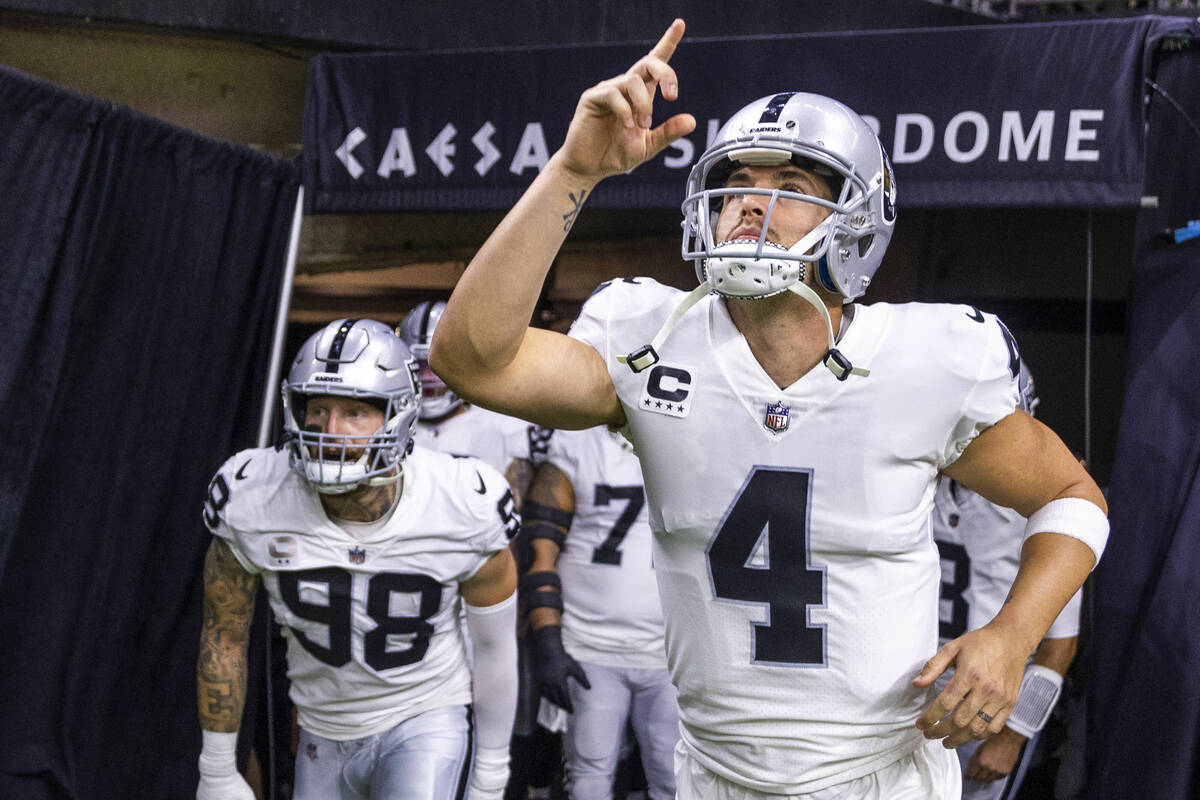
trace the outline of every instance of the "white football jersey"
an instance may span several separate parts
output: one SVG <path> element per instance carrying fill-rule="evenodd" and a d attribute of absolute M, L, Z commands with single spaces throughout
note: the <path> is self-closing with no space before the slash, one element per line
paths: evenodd
<path fill-rule="evenodd" d="M 419 419 L 413 442 L 418 446 L 457 456 L 471 456 L 481 459 L 504 474 L 513 459 L 529 459 L 528 422 L 468 404 L 465 411 L 447 417 L 433 424 Z"/>
<path fill-rule="evenodd" d="M 546 439 L 544 460 L 556 466 L 571 482 L 574 491 L 575 511 L 565 545 L 556 565 L 562 580 L 564 645 L 571 656 L 583 662 L 616 667 L 662 669 L 666 666 L 662 612 L 652 563 L 650 531 L 640 464 L 629 443 L 620 435 L 601 426 L 579 431 L 557 430 Z"/>
<path fill-rule="evenodd" d="M 872 372 L 840 382 L 821 364 L 784 390 L 776 386 L 755 359 L 720 298 L 710 295 L 685 314 L 659 352 L 660 362 L 638 374 L 615 359 L 648 344 L 684 294 L 646 278 L 612 281 L 591 296 L 571 333 L 594 346 L 606 361 L 628 420 L 627 432 L 640 456 L 655 540 L 654 561 L 665 618 L 668 667 L 679 692 L 682 737 L 691 754 L 708 769 L 755 790 L 780 794 L 812 792 L 874 771 L 923 745 L 915 720 L 930 697 L 910 683 L 936 649 L 940 564 L 929 526 L 938 471 L 953 462 L 976 435 L 1013 411 L 1017 403 L 1018 356 L 1012 338 L 995 317 L 966 306 L 915 304 L 858 306 L 837 347 L 851 362 Z"/>
<path fill-rule="evenodd" d="M 934 536 L 940 553 L 942 573 L 940 604 L 939 639 L 942 644 L 990 622 L 1000 610 L 1017 574 L 1021 547 L 1024 539 L 1026 519 L 1012 509 L 997 505 L 945 477 L 937 489 L 932 520 Z M 1082 589 L 1066 605 L 1046 634 L 1046 638 L 1068 638 L 1078 636 L 1082 598 Z"/>
<path fill-rule="evenodd" d="M 225 540 L 246 571 L 260 575 L 287 641 L 288 676 L 301 727 L 319 736 L 342 741 L 381 732 L 416 714 L 442 706 L 471 703 L 471 685 L 459 616 L 459 583 L 473 576 L 492 555 L 504 548 L 518 524 L 507 482 L 492 468 L 477 459 L 461 459 L 417 448 L 403 462 L 403 493 L 389 517 L 375 523 L 354 525 L 356 536 L 328 517 L 316 492 L 289 464 L 287 452 L 266 448 L 241 451 L 226 462 L 212 481 L 204 515 L 211 532 Z"/>

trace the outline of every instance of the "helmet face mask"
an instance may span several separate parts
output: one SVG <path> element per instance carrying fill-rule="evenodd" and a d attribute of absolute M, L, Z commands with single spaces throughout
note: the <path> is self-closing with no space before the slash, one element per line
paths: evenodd
<path fill-rule="evenodd" d="M 287 433 L 291 465 L 319 492 L 331 494 L 347 493 L 365 485 L 377 485 L 398 480 L 402 461 L 410 449 L 418 411 L 416 365 L 408 349 L 389 327 L 377 321 L 345 319 L 332 322 L 308 339 L 300 349 L 282 386 L 284 426 Z M 383 424 L 371 433 L 334 434 L 310 428 L 306 425 L 309 399 L 320 396 L 342 397 L 366 402 L 382 411 Z"/>
<path fill-rule="evenodd" d="M 805 280 L 807 269 L 813 269 L 819 285 L 849 301 L 863 294 L 881 261 L 895 222 L 895 183 L 886 154 L 871 128 L 857 114 L 838 102 L 817 94 L 787 93 L 760 98 L 736 113 L 723 127 L 689 174 L 684 207 L 682 258 L 695 262 L 698 280 L 708 281 L 716 292 L 734 297 L 767 297 Z M 785 189 L 725 187 L 729 175 L 739 166 L 780 166 L 791 164 L 822 177 L 832 189 L 832 199 Z M 759 242 L 716 242 L 717 221 L 726 196 L 751 194 L 769 196 Z M 828 216 L 788 249 L 766 239 L 766 232 L 781 201 L 812 204 L 828 210 Z"/>
<path fill-rule="evenodd" d="M 446 385 L 429 367 L 429 353 L 435 328 L 446 306 L 445 301 L 425 301 L 413 308 L 397 329 L 397 333 L 410 349 L 419 366 L 419 379 L 421 391 L 420 418 L 425 420 L 440 419 L 463 405 L 463 400 Z"/>

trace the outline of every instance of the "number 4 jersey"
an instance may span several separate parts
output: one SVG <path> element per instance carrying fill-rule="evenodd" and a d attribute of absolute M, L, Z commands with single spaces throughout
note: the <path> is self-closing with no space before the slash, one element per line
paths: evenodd
<path fill-rule="evenodd" d="M 490 557 L 505 546 L 517 523 L 507 482 L 493 469 L 477 459 L 453 457 L 416 448 L 403 463 L 403 494 L 388 517 L 372 524 L 335 523 L 325 513 L 318 494 L 289 466 L 287 453 L 268 449 L 246 450 L 227 460 L 211 483 L 204 518 L 213 534 L 225 540 L 245 570 L 261 576 L 276 618 L 284 628 L 291 693 L 302 728 L 325 738 L 343 740 L 372 735 L 428 709 L 471 702 L 471 685 L 459 615 L 459 583 L 475 574 Z"/>
<path fill-rule="evenodd" d="M 999 320 L 969 307 L 921 304 L 856 306 L 837 348 L 854 364 L 872 372 L 840 382 L 820 364 L 783 390 L 762 370 L 720 299 L 712 294 L 683 316 L 651 367 L 638 374 L 616 360 L 649 342 L 684 295 L 647 279 L 628 279 L 603 286 L 586 304 L 571 333 L 596 348 L 609 366 L 643 470 L 655 546 L 654 560 L 665 618 L 668 667 L 679 690 L 683 742 L 700 764 L 732 781 L 766 793 L 808 793 L 874 772 L 917 748 L 925 741 L 913 724 L 929 697 L 910 683 L 937 648 L 939 561 L 929 525 L 937 472 L 954 461 L 977 434 L 1013 411 L 1017 400 L 1017 353 Z"/>

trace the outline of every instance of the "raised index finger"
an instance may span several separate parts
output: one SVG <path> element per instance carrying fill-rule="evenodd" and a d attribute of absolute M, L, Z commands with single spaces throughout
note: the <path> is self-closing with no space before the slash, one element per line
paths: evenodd
<path fill-rule="evenodd" d="M 685 24 L 683 18 L 676 18 L 650 52 L 649 55 L 658 58 L 665 62 L 670 59 L 683 36 L 685 29 Z"/>

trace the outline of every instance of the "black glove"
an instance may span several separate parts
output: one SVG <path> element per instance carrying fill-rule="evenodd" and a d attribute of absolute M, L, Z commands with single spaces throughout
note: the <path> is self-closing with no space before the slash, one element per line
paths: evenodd
<path fill-rule="evenodd" d="M 542 697 L 573 714 L 573 708 L 568 687 L 568 679 L 573 678 L 585 689 L 591 689 L 586 673 L 578 662 L 567 653 L 563 645 L 560 625 L 548 625 L 543 627 L 531 630 L 528 634 L 533 648 L 532 671 Z"/>

